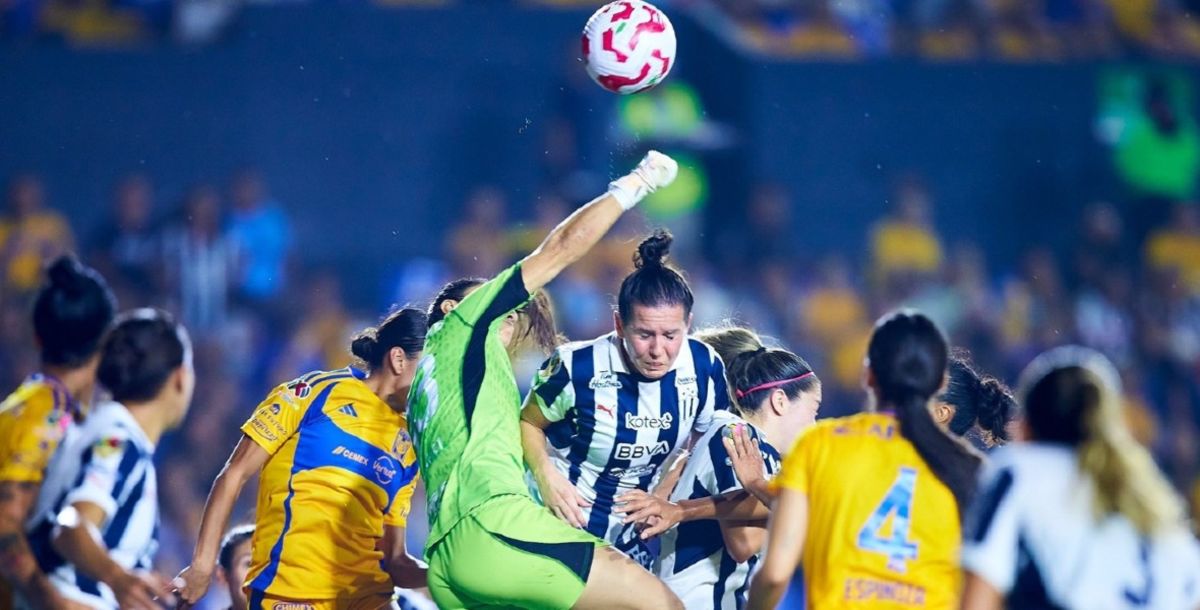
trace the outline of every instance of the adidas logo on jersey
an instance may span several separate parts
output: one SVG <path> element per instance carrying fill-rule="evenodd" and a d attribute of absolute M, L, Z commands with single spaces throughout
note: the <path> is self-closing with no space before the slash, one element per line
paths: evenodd
<path fill-rule="evenodd" d="M 358 417 L 357 413 L 352 404 L 349 403 L 336 410 L 352 417 Z"/>
<path fill-rule="evenodd" d="M 337 446 L 332 453 L 336 456 L 341 456 L 365 466 L 369 463 L 366 457 L 343 446 Z"/>
<path fill-rule="evenodd" d="M 630 413 L 626 413 L 625 422 L 626 428 L 638 430 L 641 429 L 668 429 L 672 427 L 673 423 L 673 416 L 669 413 L 664 414 L 660 417 L 640 416 L 635 416 Z"/>

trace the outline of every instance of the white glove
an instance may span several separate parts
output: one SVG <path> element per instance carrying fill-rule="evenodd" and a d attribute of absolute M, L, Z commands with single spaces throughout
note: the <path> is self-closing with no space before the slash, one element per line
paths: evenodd
<path fill-rule="evenodd" d="M 678 170 L 678 165 L 673 159 L 659 152 L 652 150 L 645 155 L 632 172 L 610 183 L 608 192 L 615 198 L 624 210 L 629 210 L 648 195 L 660 188 L 669 185 L 676 177 Z"/>

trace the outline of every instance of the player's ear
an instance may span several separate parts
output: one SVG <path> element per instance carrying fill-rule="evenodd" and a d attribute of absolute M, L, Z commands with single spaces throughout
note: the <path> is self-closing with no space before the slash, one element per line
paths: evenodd
<path fill-rule="evenodd" d="M 686 321 L 685 327 L 687 333 L 690 333 L 693 327 L 694 314 L 689 312 Z"/>
<path fill-rule="evenodd" d="M 783 416 L 786 412 L 790 404 L 790 403 L 786 394 L 783 390 L 777 388 L 771 392 L 769 399 L 769 407 L 776 416 Z"/>
<path fill-rule="evenodd" d="M 393 374 L 398 375 L 402 375 L 407 365 L 407 355 L 403 348 L 399 347 L 393 347 L 388 352 L 387 358 Z"/>
<path fill-rule="evenodd" d="M 450 299 L 445 299 L 440 305 L 440 309 L 443 315 L 447 315 L 458 305 L 458 301 Z"/>
<path fill-rule="evenodd" d="M 931 414 L 936 423 L 940 425 L 948 425 L 955 415 L 956 409 L 954 406 L 939 399 L 935 398 L 931 404 Z"/>
<path fill-rule="evenodd" d="M 614 327 L 618 336 L 624 339 L 625 333 L 623 324 L 618 311 L 614 309 L 613 314 Z"/>

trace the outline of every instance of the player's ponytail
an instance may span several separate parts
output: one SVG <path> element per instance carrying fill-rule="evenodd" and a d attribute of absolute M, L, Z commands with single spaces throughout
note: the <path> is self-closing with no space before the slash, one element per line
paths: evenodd
<path fill-rule="evenodd" d="M 636 269 L 622 280 L 618 298 L 618 314 L 623 322 L 631 323 L 633 307 L 637 305 L 650 307 L 679 305 L 683 307 L 685 318 L 691 313 L 694 299 L 690 286 L 680 273 L 666 261 L 674 237 L 665 229 L 657 229 L 639 244 L 638 249 L 633 258 Z"/>
<path fill-rule="evenodd" d="M 948 426 L 955 435 L 964 436 L 978 426 L 984 441 L 989 446 L 999 445 L 1009 440 L 1007 425 L 1016 412 L 1016 403 L 1008 389 L 998 380 L 992 377 L 980 375 L 963 356 L 954 353 L 949 360 L 948 371 L 949 380 L 945 392 L 940 396 L 940 400 L 954 407 L 954 415 Z"/>
<path fill-rule="evenodd" d="M 1033 441 L 1067 445 L 1075 450 L 1080 469 L 1092 482 L 1095 496 L 1095 519 L 1101 520 L 1115 513 L 1125 516 L 1142 535 L 1150 536 L 1169 526 L 1183 523 L 1183 504 L 1156 466 L 1149 452 L 1131 436 L 1122 419 L 1119 377 L 1109 361 L 1096 351 L 1077 347 L 1063 347 L 1044 353 L 1033 361 L 1021 375 L 1020 394 Z"/>
<path fill-rule="evenodd" d="M 945 373 L 948 356 L 947 342 L 941 332 L 927 316 L 910 310 L 901 310 L 881 318 L 872 335 L 868 349 L 869 366 L 874 379 L 878 403 L 881 407 L 894 409 L 901 435 L 911 443 L 928 467 L 953 494 L 960 508 L 960 517 L 974 494 L 977 472 L 982 458 L 961 440 L 950 436 L 935 422 L 929 409 L 929 401 L 940 389 Z"/>
<path fill-rule="evenodd" d="M 425 335 L 427 327 L 426 314 L 414 308 L 401 308 L 393 311 L 377 327 L 370 327 L 361 331 L 353 337 L 350 349 L 351 353 L 369 370 L 378 369 L 383 363 L 389 352 L 396 347 L 402 349 L 409 360 L 419 356 L 424 347 Z"/>
<path fill-rule="evenodd" d="M 111 325 L 116 311 L 116 301 L 105 281 L 97 272 L 81 264 L 74 256 L 67 254 L 56 258 L 45 270 L 46 279 L 35 298 L 32 315 L 34 331 L 40 345 L 42 363 L 73 368 L 82 365 L 97 353 L 104 335 Z"/>

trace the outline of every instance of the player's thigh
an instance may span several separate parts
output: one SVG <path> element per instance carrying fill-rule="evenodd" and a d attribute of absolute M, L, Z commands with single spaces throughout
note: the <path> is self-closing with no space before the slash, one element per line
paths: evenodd
<path fill-rule="evenodd" d="M 468 602 L 466 607 L 511 607 L 562 610 L 572 607 L 583 592 L 596 548 L 604 543 L 585 532 L 570 527 L 524 496 L 508 496 L 489 502 L 458 524 L 434 549 L 445 569 L 444 578 L 453 594 Z"/>
<path fill-rule="evenodd" d="M 573 607 L 580 610 L 601 609 L 628 609 L 632 610 L 651 609 L 684 609 L 681 601 L 662 581 L 632 560 L 611 548 L 596 548 L 587 584 L 581 597 Z"/>

